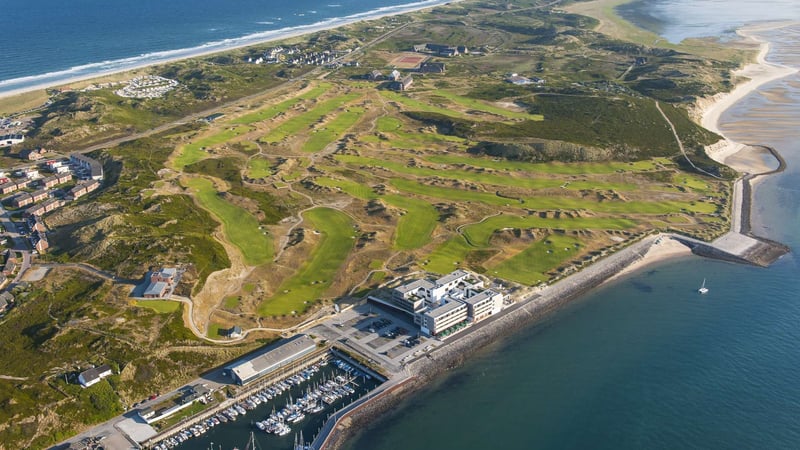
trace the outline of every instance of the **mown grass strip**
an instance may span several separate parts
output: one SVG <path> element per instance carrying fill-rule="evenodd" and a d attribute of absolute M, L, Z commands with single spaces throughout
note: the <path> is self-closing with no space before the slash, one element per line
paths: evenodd
<path fill-rule="evenodd" d="M 462 164 L 470 166 L 499 170 L 530 172 L 559 175 L 573 175 L 606 174 L 621 172 L 643 172 L 655 170 L 661 165 L 675 165 L 665 158 L 658 158 L 633 162 L 608 162 L 586 163 L 561 163 L 557 162 L 547 163 L 534 163 L 485 158 L 463 155 L 434 155 L 425 157 L 425 160 L 432 163 L 451 164 L 455 165 Z"/>
<path fill-rule="evenodd" d="M 138 300 L 133 303 L 137 306 L 140 307 L 148 308 L 160 314 L 166 314 L 175 312 L 179 310 L 182 306 L 180 302 L 167 300 Z"/>
<path fill-rule="evenodd" d="M 210 180 L 200 177 L 183 179 L 183 184 L 193 190 L 200 204 L 214 215 L 223 225 L 223 231 L 230 242 L 240 250 L 246 263 L 253 266 L 261 265 L 270 261 L 273 255 L 273 248 L 272 241 L 259 227 L 259 223 L 255 217 L 246 210 L 225 200 L 216 189 Z"/>
<path fill-rule="evenodd" d="M 571 180 L 567 181 L 562 179 L 520 177 L 507 174 L 485 173 L 465 170 L 446 168 L 437 168 L 413 166 L 396 162 L 352 155 L 336 155 L 336 159 L 343 163 L 356 166 L 367 165 L 385 168 L 393 172 L 412 175 L 420 177 L 437 177 L 468 181 L 497 186 L 532 189 L 562 188 L 573 190 L 613 190 L 621 192 L 637 190 L 637 186 L 630 183 L 621 183 L 605 182 L 597 180 Z"/>
<path fill-rule="evenodd" d="M 536 242 L 521 252 L 489 269 L 491 275 L 529 285 L 533 285 L 547 281 L 552 278 L 545 273 L 558 267 L 575 256 L 581 243 L 576 237 L 551 234 L 545 239 Z"/>
<path fill-rule="evenodd" d="M 467 108 L 484 112 L 512 119 L 531 120 L 540 121 L 545 119 L 541 114 L 531 114 L 524 112 L 513 111 L 489 104 L 479 100 L 459 95 L 450 91 L 442 90 L 437 90 L 434 96 L 440 97 Z"/>
<path fill-rule="evenodd" d="M 312 109 L 302 114 L 288 119 L 259 140 L 269 143 L 276 143 L 286 138 L 308 130 L 316 122 L 320 121 L 328 114 L 360 97 L 363 94 L 355 92 L 332 98 L 317 105 Z"/>
<path fill-rule="evenodd" d="M 203 149 L 227 142 L 236 137 L 253 130 L 249 127 L 243 126 L 236 126 L 222 131 L 213 135 L 198 139 L 191 143 L 178 148 L 179 155 L 173 160 L 173 168 L 176 170 L 181 170 L 186 166 L 202 160 L 208 157 L 208 153 Z"/>
<path fill-rule="evenodd" d="M 249 125 L 254 123 L 273 119 L 282 113 L 284 113 L 304 100 L 314 99 L 321 96 L 331 88 L 331 84 L 327 83 L 323 83 L 302 94 L 279 103 L 245 115 L 231 121 L 228 123 L 237 124 Z"/>
<path fill-rule="evenodd" d="M 306 211 L 303 216 L 309 228 L 320 233 L 320 240 L 305 262 L 294 275 L 283 282 L 278 288 L 275 295 L 263 302 L 259 308 L 259 313 L 264 316 L 277 316 L 303 312 L 321 297 L 331 285 L 337 273 L 353 248 L 355 235 L 352 219 L 343 212 L 333 209 L 321 207 Z"/>
<path fill-rule="evenodd" d="M 399 218 L 393 241 L 393 248 L 404 250 L 420 248 L 430 241 L 431 235 L 437 224 L 438 213 L 434 207 L 428 202 L 410 197 L 397 195 L 389 195 L 379 196 L 368 186 L 349 180 L 336 179 L 325 177 L 319 177 L 314 181 L 321 186 L 337 188 L 351 196 L 364 200 L 381 199 L 393 207 L 404 210 L 405 214 Z"/>
<path fill-rule="evenodd" d="M 366 110 L 360 107 L 350 107 L 338 115 L 321 129 L 314 131 L 309 138 L 303 145 L 303 151 L 308 152 L 317 152 L 322 150 L 331 143 L 338 139 L 362 117 Z"/>

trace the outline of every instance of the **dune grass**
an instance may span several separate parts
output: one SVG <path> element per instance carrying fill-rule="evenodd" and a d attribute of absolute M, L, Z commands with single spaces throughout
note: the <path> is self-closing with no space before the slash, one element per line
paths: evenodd
<path fill-rule="evenodd" d="M 338 210 L 321 207 L 306 211 L 303 215 L 308 231 L 315 230 L 320 233 L 320 239 L 316 246 L 303 264 L 294 275 L 284 281 L 276 290 L 276 294 L 259 305 L 259 313 L 264 316 L 274 316 L 300 314 L 320 299 L 331 285 L 337 273 L 353 248 L 355 233 L 352 218 Z"/>
<path fill-rule="evenodd" d="M 249 265 L 255 266 L 264 264 L 270 261 L 273 255 L 273 246 L 272 241 L 259 227 L 259 223 L 255 217 L 246 210 L 225 200 L 216 189 L 213 183 L 209 179 L 196 177 L 183 179 L 183 183 L 194 192 L 199 203 L 216 217 L 223 225 L 223 230 L 228 240 L 240 250 L 245 261 Z"/>

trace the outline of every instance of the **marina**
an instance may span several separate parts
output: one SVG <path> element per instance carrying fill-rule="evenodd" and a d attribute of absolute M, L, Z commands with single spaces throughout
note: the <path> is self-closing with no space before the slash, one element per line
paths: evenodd
<path fill-rule="evenodd" d="M 179 448 L 229 448 L 213 442 L 242 442 L 240 449 L 247 441 L 250 433 L 254 433 L 253 439 L 260 445 L 272 448 L 292 448 L 296 442 L 304 442 L 303 437 L 313 438 L 331 414 L 365 395 L 380 384 L 379 380 L 349 363 L 337 358 L 324 358 L 287 377 L 267 383 L 258 383 L 232 403 L 222 402 L 200 420 L 183 422 L 145 447 L 156 450 Z"/>

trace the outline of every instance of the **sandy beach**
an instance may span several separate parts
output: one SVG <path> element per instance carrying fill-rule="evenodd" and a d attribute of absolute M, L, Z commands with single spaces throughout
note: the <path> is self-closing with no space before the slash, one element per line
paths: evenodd
<path fill-rule="evenodd" d="M 448 4 L 458 3 L 463 0 L 424 0 L 406 5 L 390 11 L 380 10 L 339 18 L 331 19 L 318 23 L 264 32 L 256 35 L 243 37 L 239 39 L 233 39 L 229 41 L 242 41 L 237 43 L 219 43 L 215 45 L 203 45 L 186 49 L 177 49 L 172 51 L 164 52 L 164 56 L 158 57 L 154 56 L 154 60 L 132 63 L 116 69 L 99 71 L 71 77 L 60 78 L 43 82 L 17 89 L 4 90 L 0 82 L 0 98 L 11 97 L 25 93 L 54 87 L 65 86 L 75 83 L 82 82 L 121 73 L 139 70 L 149 67 L 177 61 L 227 52 L 234 50 L 302 36 L 341 27 L 355 23 L 410 13 Z M 36 78 L 40 76 L 28 77 L 26 78 Z"/>
<path fill-rule="evenodd" d="M 759 50 L 755 62 L 747 65 L 741 69 L 733 72 L 732 76 L 749 79 L 748 81 L 740 83 L 729 93 L 721 93 L 705 101 L 701 111 L 701 125 L 705 128 L 723 136 L 724 140 L 706 148 L 707 155 L 718 162 L 727 165 L 726 160 L 733 155 L 748 150 L 744 144 L 738 143 L 726 138 L 719 128 L 719 121 L 722 114 L 728 109 L 764 84 L 774 81 L 797 72 L 797 69 L 769 62 L 765 60 L 770 48 L 769 43 L 756 36 L 756 32 L 776 29 L 790 25 L 791 21 L 750 26 L 737 30 L 738 34 L 751 41 L 759 44 Z"/>

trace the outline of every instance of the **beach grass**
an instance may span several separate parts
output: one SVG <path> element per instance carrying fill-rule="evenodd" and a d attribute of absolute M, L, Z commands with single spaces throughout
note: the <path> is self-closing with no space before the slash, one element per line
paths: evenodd
<path fill-rule="evenodd" d="M 301 314 L 320 299 L 332 284 L 335 277 L 353 248 L 355 231 L 353 227 L 354 223 L 348 215 L 335 209 L 320 207 L 303 212 L 304 223 L 321 234 L 319 241 L 306 260 L 293 275 L 281 283 L 276 290 L 276 294 L 262 302 L 258 310 L 262 316 L 278 316 L 296 314 Z"/>
<path fill-rule="evenodd" d="M 227 201 L 222 197 L 210 180 L 199 177 L 183 178 L 183 184 L 192 190 L 202 207 L 211 212 L 223 225 L 223 230 L 228 240 L 239 249 L 246 263 L 253 266 L 265 264 L 271 260 L 273 253 L 272 240 L 262 231 L 256 218 L 246 210 Z"/>

